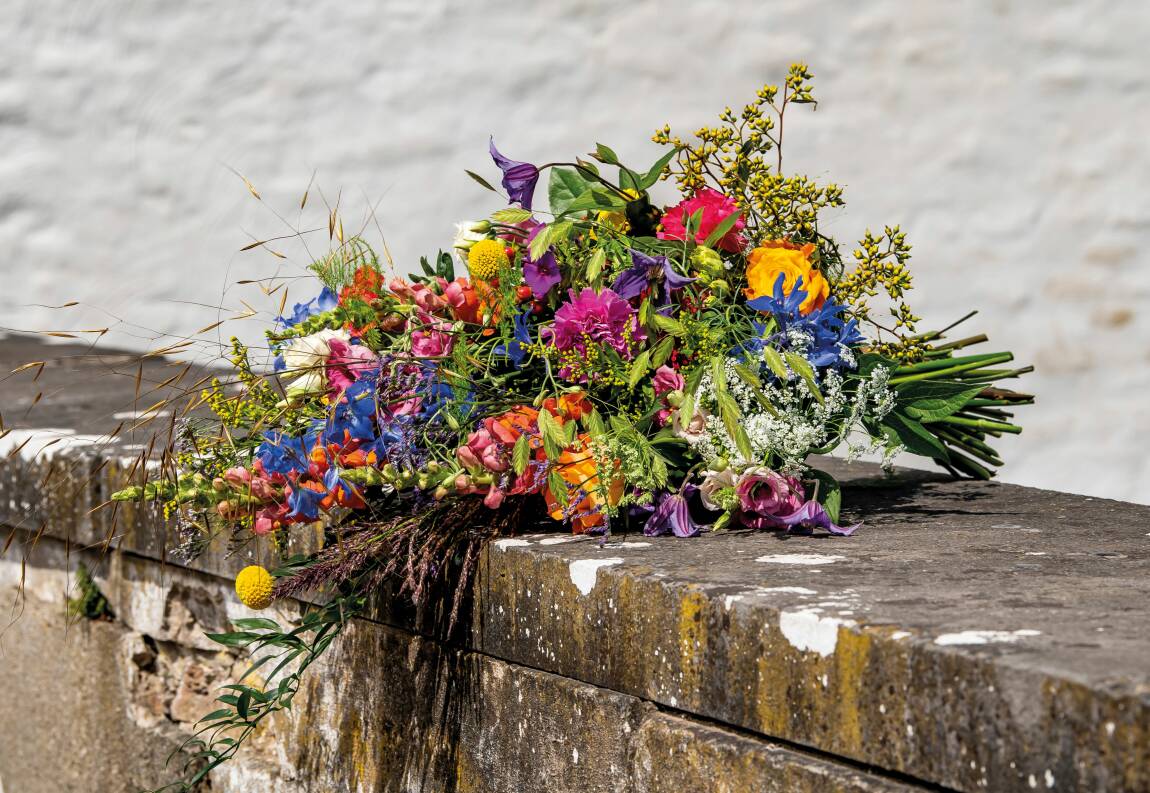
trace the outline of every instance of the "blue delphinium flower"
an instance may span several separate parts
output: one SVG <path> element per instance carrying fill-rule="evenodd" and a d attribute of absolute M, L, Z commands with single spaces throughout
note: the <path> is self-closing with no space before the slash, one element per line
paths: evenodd
<path fill-rule="evenodd" d="M 288 486 L 288 505 L 290 510 L 287 516 L 288 518 L 306 521 L 318 521 L 320 504 L 327 494 L 298 484 Z"/>
<path fill-rule="evenodd" d="M 817 309 L 804 316 L 799 308 L 807 296 L 801 276 L 789 294 L 783 292 L 784 275 L 780 274 L 775 284 L 773 295 L 756 298 L 746 303 L 750 308 L 771 314 L 777 322 L 778 330 L 768 339 L 759 338 L 752 344 L 758 351 L 767 342 L 783 349 L 790 349 L 802 355 L 814 368 L 854 368 L 855 360 L 850 348 L 862 342 L 864 338 L 858 329 L 856 320 L 845 318 L 846 309 L 830 297 Z M 765 326 L 754 323 L 760 338 Z"/>
<path fill-rule="evenodd" d="M 295 303 L 291 315 L 287 317 L 277 317 L 278 322 L 288 327 L 295 326 L 312 316 L 332 310 L 338 305 L 337 297 L 326 285 L 317 297 L 303 303 Z"/>
<path fill-rule="evenodd" d="M 526 346 L 531 344 L 532 340 L 529 320 L 530 314 L 530 309 L 524 309 L 515 315 L 513 320 L 514 336 L 513 340 L 504 345 L 500 345 L 495 348 L 495 353 L 509 358 L 516 367 L 520 367 L 527 355 Z"/>
<path fill-rule="evenodd" d="M 256 452 L 256 457 L 267 472 L 286 476 L 291 473 L 301 473 L 307 470 L 310 464 L 309 455 L 317 439 L 317 434 L 313 432 L 299 437 L 294 437 L 278 432 L 266 432 L 263 439 Z"/>

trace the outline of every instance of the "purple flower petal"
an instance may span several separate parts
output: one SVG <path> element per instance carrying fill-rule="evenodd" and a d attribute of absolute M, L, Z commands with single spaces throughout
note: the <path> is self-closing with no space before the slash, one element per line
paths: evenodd
<path fill-rule="evenodd" d="M 809 500 L 793 513 L 787 516 L 776 516 L 777 520 L 789 530 L 796 527 L 811 528 L 821 528 L 835 535 L 842 536 L 849 536 L 860 527 L 861 523 L 846 527 L 839 526 L 831 520 L 823 506 L 816 501 Z"/>
<path fill-rule="evenodd" d="M 489 144 L 489 151 L 494 161 L 503 173 L 502 184 L 508 193 L 509 201 L 518 203 L 525 209 L 531 210 L 534 191 L 540 175 L 539 169 L 530 163 L 515 161 L 503 156 L 496 148 L 492 137 Z"/>

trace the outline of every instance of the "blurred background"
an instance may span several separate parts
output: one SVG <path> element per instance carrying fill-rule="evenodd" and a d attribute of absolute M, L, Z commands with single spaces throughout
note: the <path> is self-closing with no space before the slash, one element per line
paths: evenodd
<path fill-rule="evenodd" d="M 539 163 L 568 157 L 604 141 L 629 162 L 646 167 L 659 155 L 649 135 L 665 122 L 684 133 L 713 120 L 726 104 L 738 108 L 765 82 L 781 82 L 790 61 L 804 60 L 814 72 L 818 112 L 788 115 L 784 168 L 845 185 L 847 205 L 824 225 L 848 253 L 865 228 L 899 223 L 915 247 L 913 305 L 929 330 L 981 308 L 960 335 L 981 332 L 1039 370 L 1018 383 L 1040 401 L 1023 412 L 1024 435 L 1001 440 L 1006 481 L 1150 503 L 1150 262 L 1150 53 L 1150 5 L 1143 0 L 930 3 L 809 0 L 550 2 L 539 0 L 338 0 L 96 2 L 4 0 L 0 21 L 0 324 L 10 332 L 112 328 L 100 343 L 146 349 L 249 305 L 273 312 L 279 303 L 238 280 L 297 275 L 327 244 L 326 207 L 338 202 L 351 234 L 375 207 L 367 238 L 378 243 L 381 231 L 401 273 L 452 242 L 454 222 L 491 211 L 498 201 L 462 174 L 465 167 L 496 178 L 485 148 L 492 133 L 506 155 Z M 323 230 L 270 245 L 288 259 L 242 246 L 297 229 Z M 267 314 L 224 332 L 258 339 Z M 294 281 L 289 302 L 311 298 L 318 286 Z M 256 200 L 235 172 L 247 178 L 263 200 Z"/>

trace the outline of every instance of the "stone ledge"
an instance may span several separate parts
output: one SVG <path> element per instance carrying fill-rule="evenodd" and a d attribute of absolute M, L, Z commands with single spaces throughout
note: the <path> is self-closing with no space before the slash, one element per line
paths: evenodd
<path fill-rule="evenodd" d="M 212 775 L 213 789 L 231 793 L 295 791 L 439 791 L 507 793 L 659 793 L 670 789 L 781 793 L 908 793 L 919 788 L 766 741 L 667 714 L 642 699 L 472 652 L 461 652 L 392 627 L 357 619 L 306 679 L 292 711 L 275 716 L 235 760 Z M 66 634 L 60 608 L 67 570 L 77 555 L 98 566 L 98 553 L 67 555 L 63 542 L 47 537 L 30 556 L 24 618 L 13 625 L 6 640 L 11 649 L 0 671 L 0 690 L 14 697 L 13 717 L 0 723 L 0 779 L 24 793 L 74 789 L 136 789 L 158 785 L 173 777 L 163 758 L 209 708 L 215 687 L 233 679 L 250 662 L 205 640 L 201 631 L 222 629 L 228 619 L 249 614 L 230 597 L 226 581 L 122 553 L 103 558 L 98 581 L 117 615 L 116 622 L 82 623 Z M 19 577 L 19 562 L 0 559 L 0 598 L 13 596 Z M 112 751 L 89 752 L 103 728 L 126 739 Z M 61 756 L 54 770 L 22 751 L 31 745 Z M 71 729 L 61 730 L 65 709 Z"/>
<path fill-rule="evenodd" d="M 1145 606 L 1150 585 L 1150 508 L 1018 487 L 944 480 L 915 473 L 888 481 L 863 467 L 848 469 L 846 503 L 866 527 L 850 540 L 816 540 L 734 532 L 687 541 L 625 537 L 601 547 L 594 539 L 549 535 L 499 540 L 484 553 L 470 645 L 487 656 L 545 671 L 698 717 L 956 790 L 1028 791 L 1037 789 L 1150 791 L 1150 614 Z M 162 560 L 164 531 L 148 513 L 129 514 L 125 530 L 115 532 L 88 513 L 125 474 L 93 449 L 68 448 L 56 460 L 97 476 L 71 493 L 51 471 L 51 461 L 17 456 L 0 465 L 0 522 L 43 526 L 48 535 L 88 544 L 114 535 L 114 546 Z M 198 569 L 229 576 L 247 561 L 215 553 L 197 562 Z M 74 431 L 100 431 L 95 399 Z M 100 397 L 105 406 L 130 396 L 130 380 Z M 410 625 L 399 612 L 389 618 L 397 627 Z"/>

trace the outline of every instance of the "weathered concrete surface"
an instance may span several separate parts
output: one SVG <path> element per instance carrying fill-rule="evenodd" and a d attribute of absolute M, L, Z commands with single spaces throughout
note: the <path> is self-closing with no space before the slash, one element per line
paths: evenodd
<path fill-rule="evenodd" d="M 1064 790 L 1150 790 L 1150 614 L 1144 604 L 1150 584 L 1150 508 L 1001 485 L 918 479 L 908 482 L 856 483 L 844 497 L 865 527 L 850 540 L 781 539 L 768 534 L 733 532 L 692 541 L 629 537 L 607 542 L 539 536 L 497 541 L 486 555 L 475 641 L 487 653 L 646 698 L 661 704 L 962 790 L 1029 790 L 1037 787 Z"/>
<path fill-rule="evenodd" d="M 776 739 L 933 785 L 962 791 L 1097 790 L 1150 791 L 1150 575 L 1150 508 L 1007 486 L 955 482 L 916 473 L 885 481 L 866 467 L 844 470 L 850 516 L 866 523 L 854 538 L 828 541 L 734 532 L 687 541 L 618 536 L 606 545 L 556 534 L 497 541 L 484 555 L 469 646 L 488 662 L 524 666 L 594 688 L 605 704 L 617 697 L 742 731 L 742 740 Z M 163 559 L 162 530 L 147 513 L 113 527 L 104 513 L 88 514 L 118 482 L 116 451 L 89 444 L 37 454 L 30 443 L 0 466 L 0 522 L 75 544 L 102 543 L 149 559 Z M 131 402 L 134 376 L 101 380 L 89 390 L 58 390 L 71 376 L 64 365 L 46 368 L 37 387 L 53 386 L 69 406 L 68 421 L 10 410 L 28 389 L 0 383 L 7 427 L 23 427 L 39 446 L 46 442 L 35 421 L 83 436 L 109 430 L 111 405 Z M 375 727 L 357 722 L 388 707 L 338 708 L 331 718 L 343 724 L 321 748 L 317 730 L 305 725 L 295 755 L 280 746 L 281 757 L 316 775 L 352 750 L 336 746 L 336 736 L 378 735 L 379 746 L 400 744 L 420 731 L 403 721 Z M 411 692 L 420 678 L 397 671 L 400 644 L 388 651 L 353 650 L 346 658 L 375 658 L 350 696 L 341 690 L 352 676 L 316 677 L 330 701 L 360 701 L 377 684 Z M 215 552 L 196 563 L 197 569 L 226 577 L 263 550 L 255 547 L 235 557 Z M 688 771 L 653 764 L 648 778 L 636 760 L 635 779 L 688 778 Z M 407 765 L 377 759 L 378 779 L 410 778 Z M 404 635 L 412 626 L 402 609 L 380 614 Z M 53 465 L 97 474 L 69 492 L 70 473 Z M 744 756 L 703 741 L 698 748 L 717 757 Z M 418 763 L 435 770 L 453 764 L 433 753 Z M 476 768 L 490 768 L 495 755 L 479 753 Z M 274 764 L 268 780 L 297 774 Z M 710 768 L 699 756 L 681 760 Z"/>
<path fill-rule="evenodd" d="M 276 716 L 235 760 L 212 775 L 212 789 L 233 793 L 307 791 L 509 793 L 658 793 L 690 780 L 687 790 L 819 793 L 909 793 L 914 788 L 790 749 L 667 715 L 645 700 L 470 652 L 462 652 L 393 628 L 359 619 L 307 677 L 291 713 Z M 63 542 L 47 536 L 28 557 L 23 595 L 19 595 L 21 563 L 0 558 L 0 599 L 20 603 L 20 619 L 8 626 L 0 682 L 5 717 L 0 718 L 0 785 L 6 793 L 57 793 L 61 791 L 135 791 L 169 782 L 175 774 L 164 760 L 212 705 L 218 687 L 238 677 L 251 661 L 206 640 L 201 633 L 225 629 L 228 619 L 251 615 L 230 596 L 227 581 L 120 552 L 102 558 L 94 552 L 66 556 Z M 69 587 L 65 571 L 81 557 L 100 571 L 96 577 L 116 613 L 115 622 L 78 622 L 67 628 L 62 606 Z M 290 605 L 273 615 L 285 620 L 296 612 Z"/>

